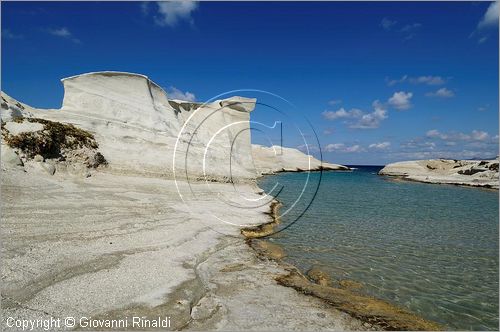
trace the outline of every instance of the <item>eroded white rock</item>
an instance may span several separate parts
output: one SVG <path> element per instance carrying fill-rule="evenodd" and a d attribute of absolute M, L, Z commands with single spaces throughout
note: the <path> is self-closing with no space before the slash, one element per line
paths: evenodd
<path fill-rule="evenodd" d="M 493 160 L 450 160 L 444 159 L 422 160 L 398 162 L 386 165 L 378 174 L 382 175 L 397 176 L 405 179 L 429 183 L 437 183 L 476 186 L 481 187 L 499 188 L 499 161 L 498 158 Z"/>

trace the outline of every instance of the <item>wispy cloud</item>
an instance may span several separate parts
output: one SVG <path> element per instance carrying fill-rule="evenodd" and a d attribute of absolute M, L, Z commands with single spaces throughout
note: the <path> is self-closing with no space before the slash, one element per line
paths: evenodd
<path fill-rule="evenodd" d="M 3 31 L 2 29 L 2 36 L 7 39 L 20 39 L 24 38 L 24 36 L 20 34 L 16 34 L 12 32 L 8 29 L 4 29 Z"/>
<path fill-rule="evenodd" d="M 188 91 L 184 92 L 173 86 L 172 86 L 168 88 L 167 89 L 167 95 L 169 99 L 173 99 L 187 101 L 193 102 L 197 100 L 195 94 Z"/>
<path fill-rule="evenodd" d="M 446 141 L 465 141 L 469 142 L 474 141 L 486 141 L 490 139 L 490 135 L 486 132 L 481 130 L 473 130 L 469 133 L 455 132 L 443 133 L 436 129 L 433 129 L 426 132 L 426 137 L 434 139 L 438 139 Z"/>
<path fill-rule="evenodd" d="M 334 106 L 338 104 L 341 104 L 342 102 L 342 100 L 338 99 L 334 99 L 336 100 L 331 100 L 327 103 L 331 106 Z"/>
<path fill-rule="evenodd" d="M 333 143 L 325 146 L 324 150 L 327 152 L 333 152 L 354 153 L 363 152 L 364 150 L 361 146 L 357 144 L 348 146 L 343 143 Z"/>
<path fill-rule="evenodd" d="M 412 24 L 408 24 L 401 28 L 400 32 L 410 32 L 414 31 L 418 29 L 423 25 L 419 23 L 414 23 Z"/>
<path fill-rule="evenodd" d="M 484 36 L 480 38 L 479 37 L 478 44 L 482 44 L 483 43 L 487 40 L 488 40 L 488 36 Z"/>
<path fill-rule="evenodd" d="M 144 15 L 148 15 L 152 12 L 154 16 L 154 21 L 157 25 L 173 27 L 177 26 L 180 22 L 185 21 L 194 26 L 194 20 L 192 16 L 193 12 L 199 7 L 198 1 L 180 0 L 178 1 L 169 1 L 147 2 L 143 2 L 141 5 L 141 10 Z"/>
<path fill-rule="evenodd" d="M 476 109 L 480 112 L 484 112 L 488 110 L 490 106 L 490 104 L 486 104 L 484 105 L 479 107 Z"/>
<path fill-rule="evenodd" d="M 392 79 L 386 78 L 386 82 L 388 86 L 393 86 L 397 84 L 402 83 L 408 82 L 414 84 L 439 85 L 441 85 L 446 83 L 447 79 L 444 78 L 440 76 L 435 76 L 429 75 L 425 76 L 411 77 L 407 75 L 403 75 L 400 79 Z"/>
<path fill-rule="evenodd" d="M 65 39 L 69 40 L 75 43 L 81 43 L 81 41 L 73 35 L 73 34 L 68 28 L 64 27 L 59 27 L 61 28 L 51 28 L 47 29 L 47 32 L 52 35 L 55 36 Z"/>
<path fill-rule="evenodd" d="M 398 34 L 403 38 L 403 42 L 409 40 L 415 37 L 417 32 L 423 25 L 419 23 L 412 23 L 403 25 L 401 28 L 396 29 L 397 21 L 385 17 L 380 21 L 380 26 L 386 31 L 393 31 Z"/>
<path fill-rule="evenodd" d="M 319 146 L 308 144 L 304 144 L 302 145 L 297 146 L 297 149 L 305 153 L 309 154 L 312 152 L 317 152 L 321 150 L 317 147 Z"/>
<path fill-rule="evenodd" d="M 350 110 L 347 110 L 342 107 L 336 111 L 324 111 L 322 114 L 325 119 L 330 120 L 334 120 L 344 118 L 357 118 L 361 117 L 364 113 L 360 110 L 354 108 Z"/>
<path fill-rule="evenodd" d="M 491 3 L 487 10 L 478 24 L 477 27 L 479 30 L 490 27 L 497 26 L 499 21 L 499 10 L 500 10 L 498 1 L 494 1 L 496 2 Z"/>
<path fill-rule="evenodd" d="M 409 79 L 410 83 L 417 84 L 437 85 L 441 85 L 445 83 L 446 83 L 446 79 L 440 76 L 435 76 L 427 75 L 429 76 L 424 76 L 414 77 Z"/>
<path fill-rule="evenodd" d="M 455 96 L 455 94 L 452 90 L 446 89 L 448 88 L 443 87 L 434 92 L 432 92 L 426 93 L 426 96 L 431 97 L 450 98 Z"/>
<path fill-rule="evenodd" d="M 381 22 L 380 25 L 383 29 L 388 31 L 392 29 L 392 27 L 396 25 L 397 23 L 397 21 L 391 20 L 388 18 L 384 17 Z"/>
<path fill-rule="evenodd" d="M 324 135 L 329 135 L 333 134 L 334 130 L 330 128 L 326 128 L 328 129 L 324 129 L 323 132 Z"/>
<path fill-rule="evenodd" d="M 385 150 L 389 148 L 391 144 L 390 142 L 386 141 L 385 142 L 375 143 L 369 145 L 370 150 L 371 149 L 380 150 Z"/>
<path fill-rule="evenodd" d="M 491 28 L 498 26 L 499 18 L 499 1 L 495 1 L 490 4 L 485 13 L 481 19 L 478 23 L 474 31 L 470 34 L 469 38 L 477 37 L 478 44 L 483 44 L 488 40 L 489 36 L 484 34 Z"/>
<path fill-rule="evenodd" d="M 395 92 L 392 97 L 389 98 L 388 103 L 389 105 L 398 110 L 406 110 L 412 107 L 411 100 L 413 94 L 414 93 L 410 92 L 398 91 L 400 92 Z"/>

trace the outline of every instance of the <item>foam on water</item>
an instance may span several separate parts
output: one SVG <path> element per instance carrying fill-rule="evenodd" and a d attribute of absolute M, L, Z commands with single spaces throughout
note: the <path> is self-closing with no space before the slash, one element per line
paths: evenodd
<path fill-rule="evenodd" d="M 298 222 L 271 237 L 271 241 L 283 245 L 288 256 L 287 260 L 304 270 L 316 265 L 331 274 L 334 279 L 350 279 L 362 282 L 366 293 L 404 307 L 428 319 L 442 324 L 451 329 L 498 330 L 498 272 L 499 229 L 498 224 L 498 192 L 494 191 L 446 185 L 434 185 L 394 180 L 376 175 L 380 168 L 368 167 L 359 167 L 353 172 L 327 172 L 310 174 L 310 184 L 296 208 L 282 218 L 283 226 L 295 219 L 309 202 L 321 175 L 321 185 L 312 205 Z M 284 204 L 282 211 L 295 201 L 308 173 L 283 173 L 278 175 L 262 178 L 259 185 L 268 191 L 278 182 L 285 187 L 277 198 Z"/>

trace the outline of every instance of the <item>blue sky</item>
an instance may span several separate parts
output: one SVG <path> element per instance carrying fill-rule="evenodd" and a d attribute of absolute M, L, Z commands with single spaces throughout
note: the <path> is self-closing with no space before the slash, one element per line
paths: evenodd
<path fill-rule="evenodd" d="M 294 107 L 268 93 L 248 91 L 234 94 L 251 96 L 286 113 L 286 118 L 264 105 L 258 105 L 252 116 L 253 120 L 268 124 L 283 120 L 285 145 L 296 147 L 304 145 L 294 126 L 298 125 L 304 132 L 311 151 L 318 156 L 317 145 L 309 127 L 315 128 L 321 146 L 323 159 L 346 164 L 384 164 L 392 161 L 435 157 L 466 158 L 493 156 L 498 155 L 498 11 L 498 3 L 486 2 L 292 2 L 257 3 L 253 2 L 161 2 L 2 2 L 2 91 L 34 107 L 59 108 L 64 93 L 59 79 L 89 71 L 112 70 L 142 73 L 166 89 L 172 97 L 204 101 L 227 91 L 239 89 L 256 89 L 270 92 L 288 100 Z M 261 142 L 262 138 L 255 134 L 255 142 Z"/>

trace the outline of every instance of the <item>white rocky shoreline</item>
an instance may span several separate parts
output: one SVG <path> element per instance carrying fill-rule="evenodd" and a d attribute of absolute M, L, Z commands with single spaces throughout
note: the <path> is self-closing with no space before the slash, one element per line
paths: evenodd
<path fill-rule="evenodd" d="M 397 177 L 407 180 L 426 183 L 441 184 L 447 184 L 487 188 L 495 189 L 499 190 L 499 159 L 498 158 L 490 160 L 460 160 L 438 159 L 410 161 L 399 162 L 386 165 L 383 169 L 379 171 L 379 175 L 383 175 Z"/>
<path fill-rule="evenodd" d="M 284 148 L 282 154 L 273 161 L 274 149 L 251 145 L 249 134 L 235 135 L 248 129 L 249 115 L 255 105 L 255 99 L 233 97 L 206 104 L 169 100 L 165 92 L 145 76 L 127 73 L 101 72 L 76 76 L 63 80 L 65 91 L 62 108 L 58 110 L 42 110 L 20 103 L 2 92 L 2 169 L 1 186 L 2 208 L 2 323 L 5 330 L 17 330 L 5 325 L 8 318 L 39 320 L 74 316 L 80 329 L 94 328 L 78 324 L 80 318 L 100 320 L 122 319 L 142 316 L 152 320 L 168 316 L 172 329 L 277 330 L 358 330 L 392 328 L 403 329 L 438 329 L 436 325 L 386 303 L 311 282 L 292 266 L 256 254 L 244 241 L 241 228 L 258 232 L 262 225 L 272 227 L 276 203 L 271 196 L 262 204 L 253 207 L 247 204 L 267 197 L 255 183 L 256 176 L 284 171 L 325 170 L 347 170 L 345 166 L 323 163 L 294 149 Z M 235 144 L 237 155 L 228 156 L 229 144 Z M 221 126 L 228 126 L 228 130 L 214 138 Z M 234 158 L 230 170 L 226 164 L 228 157 Z M 211 148 L 208 160 L 201 162 Z M 186 157 L 176 159 L 176 153 Z M 236 226 L 227 221 L 239 221 Z M 63 326 L 53 330 L 68 329 Z"/>

